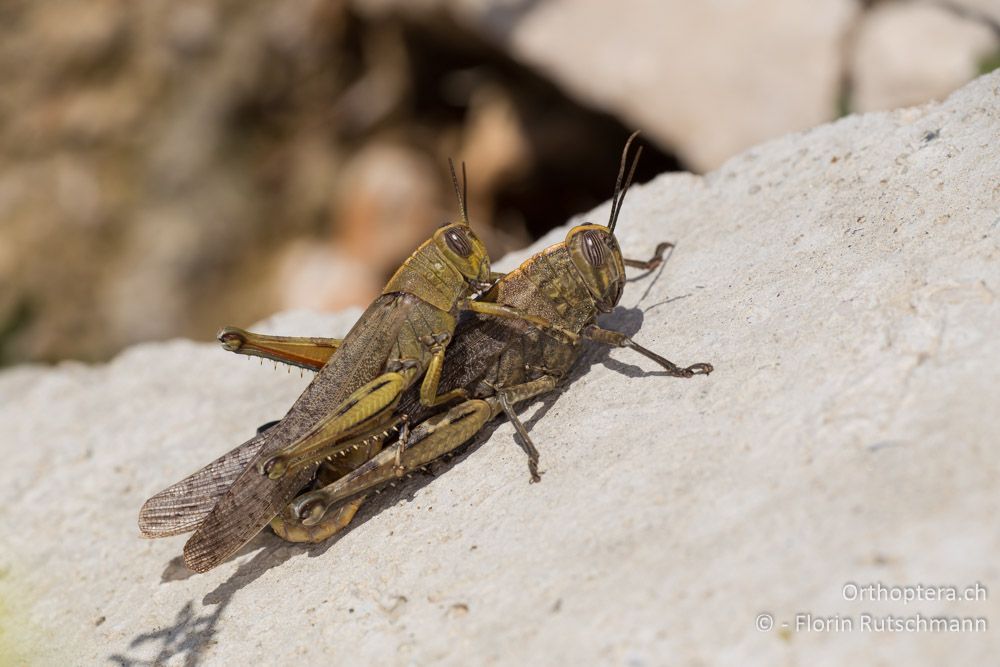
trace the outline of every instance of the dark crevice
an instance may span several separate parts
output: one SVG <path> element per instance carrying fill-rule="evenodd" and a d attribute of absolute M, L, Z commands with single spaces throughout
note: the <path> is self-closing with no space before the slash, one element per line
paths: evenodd
<path fill-rule="evenodd" d="M 522 217 L 533 239 L 580 212 L 595 207 L 610 197 L 622 146 L 633 129 L 611 115 L 591 109 L 570 98 L 558 86 L 513 59 L 503 51 L 444 16 L 434 20 L 404 22 L 402 30 L 411 66 L 409 77 L 413 84 L 413 114 L 432 128 L 441 118 L 461 123 L 468 113 L 470 100 L 477 87 L 491 86 L 504 91 L 510 98 L 531 151 L 530 169 L 507 183 L 495 196 L 496 218 L 502 225 L 503 220 Z M 684 168 L 675 156 L 648 141 L 635 179 L 642 183 L 660 173 Z M 462 156 L 474 166 L 476 155 Z"/>

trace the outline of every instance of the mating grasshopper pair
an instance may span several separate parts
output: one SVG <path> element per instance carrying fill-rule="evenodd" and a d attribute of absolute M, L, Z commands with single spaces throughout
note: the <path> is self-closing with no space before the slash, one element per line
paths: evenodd
<path fill-rule="evenodd" d="M 235 329 L 224 329 L 219 340 L 231 351 L 274 359 L 318 371 L 318 375 L 281 421 L 192 475 L 147 500 L 138 520 L 144 536 L 159 537 L 197 529 L 184 548 L 185 563 L 194 570 L 206 571 L 224 560 L 269 523 L 282 538 L 298 542 L 322 541 L 350 522 L 368 491 L 419 468 L 468 441 L 502 411 L 511 420 L 528 454 L 532 481 L 538 481 L 538 453 L 512 406 L 553 390 L 578 358 L 580 338 L 639 351 L 679 378 L 712 372 L 709 363 L 681 368 L 616 332 L 595 325 L 597 314 L 611 311 L 622 296 L 626 265 L 649 269 L 658 265 L 668 244 L 661 244 L 651 261 L 624 260 L 613 233 L 641 148 L 623 182 L 632 135 L 624 149 L 607 226 L 586 224 L 571 229 L 565 240 L 537 254 L 503 277 L 491 272 L 486 252 L 469 227 L 462 192 L 452 169 L 462 220 L 442 227 L 410 257 L 343 340 L 262 336 Z M 474 300 L 470 295 L 490 284 L 489 290 Z M 385 442 L 398 431 L 395 442 L 383 449 Z M 460 310 L 468 313 L 455 328 Z"/>

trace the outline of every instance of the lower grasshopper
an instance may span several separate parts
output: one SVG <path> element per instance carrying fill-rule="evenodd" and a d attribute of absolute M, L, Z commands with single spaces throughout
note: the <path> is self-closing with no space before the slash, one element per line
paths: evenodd
<path fill-rule="evenodd" d="M 317 473 L 319 452 L 324 456 L 349 452 L 369 458 L 400 421 L 395 408 L 404 392 L 412 386 L 417 391 L 419 404 L 429 408 L 468 396 L 460 387 L 440 394 L 438 388 L 445 349 L 452 336 L 459 311 L 463 310 L 510 318 L 523 317 L 517 310 L 497 303 L 470 300 L 471 293 L 488 285 L 493 276 L 485 248 L 469 227 L 463 194 L 452 166 L 452 178 L 459 201 L 461 221 L 445 225 L 415 251 L 390 280 L 380 297 L 371 304 L 280 423 L 190 476 L 150 498 L 140 511 L 139 526 L 144 536 L 159 537 L 197 528 L 184 547 L 185 562 L 192 570 L 205 571 L 220 563 L 267 525 Z M 522 315 L 541 328 L 558 328 L 535 316 Z"/>
<path fill-rule="evenodd" d="M 355 512 L 368 491 L 423 466 L 471 439 L 485 424 L 503 412 L 508 416 L 527 450 L 532 481 L 538 481 L 538 452 L 512 406 L 555 389 L 581 353 L 577 342 L 552 337 L 524 320 L 498 320 L 473 314 L 459 323 L 454 341 L 449 347 L 440 386 L 453 391 L 463 387 L 471 397 L 447 411 L 421 406 L 413 390 L 404 396 L 397 409 L 418 424 L 412 432 L 404 428 L 396 444 L 363 461 L 331 457 L 325 463 L 327 475 L 315 482 L 319 488 L 300 495 L 271 524 L 277 534 L 292 541 L 316 542 L 325 539 L 344 526 L 344 511 Z M 597 314 L 611 311 L 622 296 L 626 266 L 648 269 L 657 267 L 668 244 L 660 244 L 650 261 L 624 260 L 613 233 L 639 154 L 622 188 L 629 143 L 624 150 L 607 226 L 585 224 L 571 229 L 565 241 L 540 252 L 498 281 L 481 299 L 507 305 L 599 343 L 632 348 L 660 364 L 670 375 L 687 378 L 714 370 L 710 364 L 701 363 L 683 368 L 642 347 L 623 334 L 596 326 Z M 338 340 L 261 336 L 234 329 L 224 331 L 222 338 L 231 350 L 315 369 L 337 348 Z"/>

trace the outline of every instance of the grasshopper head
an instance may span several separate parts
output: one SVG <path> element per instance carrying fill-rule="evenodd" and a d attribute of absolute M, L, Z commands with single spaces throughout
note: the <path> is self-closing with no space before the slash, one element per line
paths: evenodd
<path fill-rule="evenodd" d="M 633 141 L 639 133 L 635 132 L 628 139 L 623 150 L 619 171 L 611 203 L 611 210 L 608 226 L 585 224 L 572 228 L 566 238 L 565 243 L 573 262 L 601 312 L 610 312 L 621 298 L 626 277 L 624 259 L 614 235 L 614 231 L 625 195 L 632 181 L 642 150 L 640 146 L 633 160 L 628 174 L 623 183 L 629 149 Z"/>
<path fill-rule="evenodd" d="M 585 224 L 572 228 L 566 238 L 565 243 L 573 263 L 596 302 L 598 309 L 602 312 L 610 312 L 621 298 L 625 281 L 625 267 L 623 257 L 617 241 L 609 228 L 602 225 Z"/>
<path fill-rule="evenodd" d="M 470 226 L 465 222 L 457 222 L 444 225 L 436 231 L 433 238 L 435 245 L 445 260 L 471 282 L 480 284 L 489 282 L 491 268 L 489 258 L 484 245 L 473 232 Z"/>
<path fill-rule="evenodd" d="M 453 162 L 449 159 L 449 167 L 453 184 L 459 205 L 460 221 L 443 225 L 434 235 L 434 243 L 445 260 L 458 271 L 477 289 L 488 285 L 491 272 L 490 262 L 485 246 L 474 234 L 469 224 L 466 206 L 467 196 L 467 181 L 465 163 L 462 163 L 463 186 L 460 188 Z"/>

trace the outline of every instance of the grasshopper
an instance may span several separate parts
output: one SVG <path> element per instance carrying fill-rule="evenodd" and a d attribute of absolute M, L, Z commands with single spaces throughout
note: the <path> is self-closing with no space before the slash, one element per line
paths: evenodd
<path fill-rule="evenodd" d="M 493 275 L 485 248 L 472 231 L 454 167 L 449 163 L 462 219 L 439 228 L 402 265 L 321 368 L 315 378 L 278 424 L 213 462 L 200 471 L 150 498 L 140 510 L 139 527 L 144 536 L 159 537 L 197 528 L 184 547 L 184 562 L 194 571 L 207 571 L 227 558 L 263 528 L 315 476 L 322 457 L 348 452 L 366 459 L 379 449 L 383 440 L 398 427 L 402 417 L 395 409 L 403 393 L 412 386 L 419 392 L 418 405 L 430 408 L 469 396 L 463 387 L 439 393 L 438 388 L 445 350 L 453 334 L 459 310 L 506 318 L 522 318 L 557 335 L 575 336 L 543 320 L 498 303 L 472 300 L 472 294 L 489 286 Z M 304 356 L 329 349 L 321 343 L 305 353 L 308 346 L 298 346 Z M 231 346 L 234 341 L 223 331 L 222 342 Z"/>
<path fill-rule="evenodd" d="M 344 526 L 344 512 L 354 513 L 369 491 L 422 467 L 471 439 L 488 422 L 503 412 L 510 419 L 527 452 L 532 481 L 538 481 L 538 451 L 513 408 L 515 404 L 554 390 L 580 355 L 579 337 L 613 346 L 632 348 L 660 364 L 670 375 L 685 378 L 712 372 L 712 365 L 702 362 L 683 369 L 619 333 L 596 326 L 597 314 L 611 311 L 622 296 L 626 266 L 648 269 L 657 267 L 670 244 L 660 244 L 649 261 L 624 259 L 613 234 L 640 152 L 640 148 L 622 187 L 631 136 L 624 149 L 607 226 L 586 224 L 572 228 L 565 240 L 528 259 L 516 270 L 502 277 L 480 300 L 503 304 L 580 335 L 577 339 L 554 337 L 525 320 L 502 320 L 471 314 L 458 324 L 441 379 L 441 388 L 451 391 L 464 387 L 470 398 L 446 411 L 419 404 L 419 397 L 412 390 L 405 395 L 397 408 L 418 424 L 411 432 L 405 424 L 396 443 L 363 461 L 342 461 L 337 457 L 327 460 L 329 484 L 317 478 L 317 489 L 298 496 L 271 524 L 277 534 L 287 540 L 313 542 L 325 539 Z M 340 344 L 335 340 L 261 336 L 240 330 L 229 330 L 224 334 L 237 343 L 229 346 L 233 351 L 318 369 Z"/>

